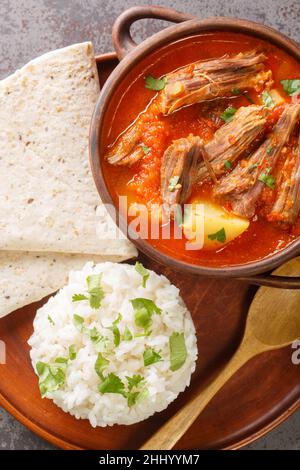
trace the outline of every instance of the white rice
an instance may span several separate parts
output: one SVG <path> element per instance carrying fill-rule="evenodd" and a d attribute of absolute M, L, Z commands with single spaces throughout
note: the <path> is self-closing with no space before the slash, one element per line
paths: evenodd
<path fill-rule="evenodd" d="M 145 288 L 142 285 L 142 278 L 132 265 L 106 262 L 99 264 L 87 263 L 81 271 L 70 272 L 69 283 L 38 310 L 34 323 L 34 332 L 29 341 L 32 364 L 35 370 L 37 361 L 52 362 L 58 357 L 67 357 L 69 346 L 74 345 L 77 353 L 76 358 L 68 363 L 64 385 L 58 390 L 47 393 L 47 398 L 52 399 L 55 404 L 78 419 L 88 419 L 93 427 L 117 424 L 132 424 L 143 420 L 167 407 L 190 383 L 191 375 L 194 371 L 197 357 L 197 348 L 195 330 L 191 317 L 179 294 L 179 290 L 165 277 L 149 271 L 150 275 Z M 119 394 L 113 393 L 101 394 L 98 390 L 100 379 L 95 370 L 95 364 L 98 354 L 89 336 L 79 331 L 72 322 L 75 313 L 83 317 L 88 328 L 96 327 L 104 336 L 110 337 L 113 352 L 107 356 L 110 362 L 103 374 L 115 373 L 126 384 L 126 376 L 140 374 L 145 378 L 148 395 L 129 408 L 126 398 Z M 126 325 L 132 333 L 138 331 L 134 319 L 134 310 L 129 300 L 140 297 L 152 300 L 162 311 L 160 315 L 154 313 L 151 336 L 134 337 L 131 341 L 121 341 L 118 347 L 113 346 L 113 334 L 108 328 L 120 313 L 123 317 L 118 326 L 122 334 Z M 88 275 L 103 273 L 101 283 L 105 292 L 105 296 L 99 309 L 92 309 L 88 301 L 72 302 L 72 295 L 86 292 Z M 170 368 L 170 359 L 169 338 L 173 332 L 183 332 L 187 351 L 187 358 L 183 366 L 173 373 Z M 142 356 L 146 346 L 151 347 L 160 352 L 162 360 L 145 368 Z"/>

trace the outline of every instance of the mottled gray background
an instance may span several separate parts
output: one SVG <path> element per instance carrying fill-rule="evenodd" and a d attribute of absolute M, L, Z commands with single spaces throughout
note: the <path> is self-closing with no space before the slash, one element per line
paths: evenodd
<path fill-rule="evenodd" d="M 87 40 L 93 40 L 97 54 L 112 50 L 111 27 L 115 18 L 127 7 L 139 4 L 158 4 L 171 7 L 203 17 L 216 16 L 234 16 L 255 20 L 274 27 L 300 42 L 300 0 L 265 0 L 261 1 L 237 0 L 161 0 L 144 2 L 134 0 L 0 0 L 0 79 L 4 77 L 34 57 L 52 49 Z M 7 414 L 4 410 L 0 409 L 0 449 L 53 449 L 50 445 L 38 438 Z M 248 447 L 250 449 L 300 449 L 300 411 L 267 436 Z M 151 20 L 144 20 L 135 25 L 133 29 L 135 38 L 139 41 L 162 28 L 165 23 Z"/>

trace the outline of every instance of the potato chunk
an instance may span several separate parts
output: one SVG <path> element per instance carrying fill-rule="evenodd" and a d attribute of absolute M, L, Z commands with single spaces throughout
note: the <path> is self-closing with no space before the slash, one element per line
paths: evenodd
<path fill-rule="evenodd" d="M 196 243 L 199 245 L 201 238 L 198 233 L 200 229 L 204 232 L 203 243 L 203 249 L 217 249 L 222 247 L 240 235 L 249 228 L 249 220 L 230 213 L 224 210 L 222 206 L 205 201 L 197 200 L 193 200 L 189 209 L 185 211 L 184 222 L 182 226 L 185 235 L 189 240 L 191 244 Z"/>

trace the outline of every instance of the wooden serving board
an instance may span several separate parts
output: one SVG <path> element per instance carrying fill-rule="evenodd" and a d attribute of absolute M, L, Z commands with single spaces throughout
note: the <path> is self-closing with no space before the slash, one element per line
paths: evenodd
<path fill-rule="evenodd" d="M 160 265 L 141 255 L 140 259 L 146 267 L 167 276 L 180 290 L 182 296 L 192 314 L 197 331 L 199 355 L 196 371 L 193 376 L 191 387 L 185 392 L 166 410 L 141 423 L 129 426 L 117 426 L 93 429 L 87 420 L 77 420 L 59 409 L 49 400 L 40 398 L 37 378 L 31 366 L 27 341 L 33 330 L 33 321 L 36 311 L 46 300 L 28 306 L 0 320 L 0 339 L 6 343 L 7 363 L 0 366 L 0 404 L 21 422 L 43 438 L 64 449 L 136 449 L 169 417 L 200 388 L 204 386 L 233 353 L 241 338 L 248 309 L 254 295 L 256 288 L 234 280 L 217 280 L 205 279 L 192 275 L 182 274 Z M 177 447 L 183 449 L 236 449 L 262 436 L 284 420 L 300 407 L 300 367 L 291 363 L 292 348 L 287 348 L 259 356 L 250 362 L 236 374 L 213 400 L 186 434 L 179 442 Z M 114 54 L 107 54 L 98 58 L 101 85 L 118 62 Z"/>

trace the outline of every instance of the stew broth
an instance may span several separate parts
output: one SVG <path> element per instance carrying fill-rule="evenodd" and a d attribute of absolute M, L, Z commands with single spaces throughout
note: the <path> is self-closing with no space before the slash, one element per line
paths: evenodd
<path fill-rule="evenodd" d="M 195 61 L 221 57 L 225 54 L 234 54 L 259 48 L 267 52 L 266 67 L 272 70 L 274 84 L 273 88 L 278 89 L 286 102 L 290 102 L 291 98 L 283 92 L 280 80 L 300 77 L 300 64 L 284 51 L 271 44 L 247 35 L 225 32 L 217 32 L 193 36 L 169 45 L 150 55 L 131 70 L 118 89 L 110 103 L 105 118 L 102 135 L 102 166 L 105 180 L 113 200 L 117 206 L 119 196 L 127 196 L 129 203 L 160 203 L 160 167 L 163 154 L 172 141 L 193 134 L 199 136 L 206 142 L 212 138 L 218 126 L 205 115 L 205 102 L 186 107 L 166 117 L 153 114 L 148 116 L 143 133 L 143 144 L 151 150 L 139 161 L 130 167 L 114 166 L 105 161 L 104 156 L 109 146 L 113 144 L 121 133 L 134 121 L 153 99 L 156 93 L 145 88 L 145 77 L 150 74 L 155 77 L 159 77 L 178 68 Z M 284 248 L 300 234 L 300 218 L 291 229 L 284 229 L 260 217 L 259 210 L 245 232 L 229 243 L 215 250 L 200 250 L 190 251 L 185 248 L 186 240 L 162 239 L 148 241 L 159 250 L 173 257 L 190 263 L 214 267 L 242 264 L 265 258 Z M 229 105 L 237 107 L 249 105 L 249 100 L 255 104 L 261 104 L 261 94 L 250 89 L 246 94 L 225 98 L 224 109 Z M 187 202 L 196 197 L 206 200 L 210 200 L 212 188 L 211 182 L 207 179 L 193 186 L 192 194 Z M 267 118 L 270 125 L 277 118 L 276 114 L 280 113 L 280 107 L 276 107 Z M 264 200 L 272 199 L 271 189 L 265 187 L 263 195 Z"/>

